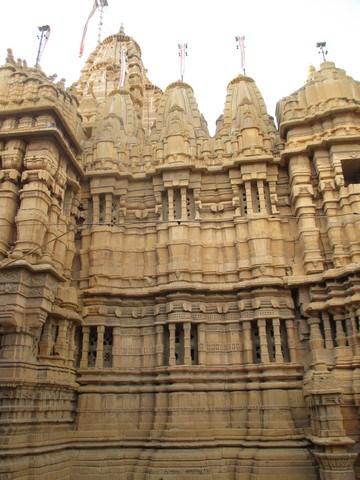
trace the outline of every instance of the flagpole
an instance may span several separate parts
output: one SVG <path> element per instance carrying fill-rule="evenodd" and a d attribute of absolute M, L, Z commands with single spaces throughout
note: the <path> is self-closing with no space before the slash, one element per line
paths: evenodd
<path fill-rule="evenodd" d="M 38 29 L 41 33 L 39 39 L 39 45 L 36 59 L 35 68 L 38 68 L 40 64 L 40 60 L 48 39 L 49 39 L 50 33 L 50 27 L 49 25 L 46 25 L 38 27 Z"/>
<path fill-rule="evenodd" d="M 239 36 L 236 36 L 235 38 L 237 51 L 238 49 L 240 53 L 241 68 L 243 72 L 244 75 L 246 75 L 245 62 L 245 36 L 243 35 Z"/>
<path fill-rule="evenodd" d="M 89 23 L 92 18 L 99 7 L 100 5 L 100 18 L 98 28 L 98 43 L 102 42 L 101 41 L 101 37 L 103 22 L 103 11 L 104 7 L 108 6 L 108 0 L 94 0 L 94 3 L 92 9 L 89 14 L 84 26 L 83 32 L 80 45 L 79 57 L 81 58 L 83 54 L 85 46 L 85 40 Z"/>
<path fill-rule="evenodd" d="M 185 68 L 185 59 L 188 54 L 187 47 L 188 49 L 188 47 L 187 43 L 181 43 L 183 44 L 178 44 L 178 48 L 179 54 L 178 52 L 179 57 L 180 69 L 180 78 L 183 83 L 184 78 Z"/>

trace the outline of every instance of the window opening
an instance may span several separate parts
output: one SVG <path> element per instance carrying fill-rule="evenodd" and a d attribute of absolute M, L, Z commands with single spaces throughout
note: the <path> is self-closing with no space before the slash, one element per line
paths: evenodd
<path fill-rule="evenodd" d="M 97 327 L 90 327 L 89 338 L 88 362 L 88 367 L 94 367 L 95 365 L 97 351 L 96 353 L 97 345 Z"/>

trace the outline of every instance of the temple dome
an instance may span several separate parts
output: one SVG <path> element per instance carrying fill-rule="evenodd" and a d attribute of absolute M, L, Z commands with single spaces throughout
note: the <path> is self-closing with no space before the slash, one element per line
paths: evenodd
<path fill-rule="evenodd" d="M 303 121 L 327 116 L 332 114 L 336 111 L 358 109 L 360 102 L 360 82 L 356 81 L 351 77 L 347 75 L 343 69 L 337 68 L 333 62 L 328 61 L 321 63 L 319 71 L 312 69 L 305 85 L 290 95 L 280 100 L 277 105 L 276 113 L 281 135 L 283 136 L 289 126 Z"/>
<path fill-rule="evenodd" d="M 216 138 L 228 138 L 235 139 L 238 144 L 235 148 L 238 153 L 250 150 L 253 154 L 255 148 L 257 154 L 261 151 L 270 151 L 273 147 L 275 135 L 275 129 L 272 118 L 268 115 L 264 101 L 253 79 L 244 75 L 239 75 L 230 82 L 228 86 L 223 117 L 218 120 Z"/>

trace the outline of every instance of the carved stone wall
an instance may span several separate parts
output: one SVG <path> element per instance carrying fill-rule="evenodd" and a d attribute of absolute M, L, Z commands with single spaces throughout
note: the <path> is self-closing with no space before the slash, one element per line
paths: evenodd
<path fill-rule="evenodd" d="M 88 58 L 79 80 L 71 89 L 14 59 L 10 50 L 0 77 L 0 479 L 69 480 L 111 478 L 131 480 L 209 479 L 346 480 L 360 478 L 356 454 L 359 450 L 360 346 L 359 208 L 360 204 L 359 84 L 329 61 L 313 71 L 304 87 L 278 103 L 278 131 L 252 78 L 241 75 L 229 82 L 223 115 L 219 119 L 215 136 L 211 138 L 190 86 L 177 80 L 163 92 L 149 81 L 141 59 L 140 46 L 123 32 L 105 39 Z M 120 48 L 126 49 L 127 68 L 123 82 L 119 82 L 126 66 L 121 64 Z"/>

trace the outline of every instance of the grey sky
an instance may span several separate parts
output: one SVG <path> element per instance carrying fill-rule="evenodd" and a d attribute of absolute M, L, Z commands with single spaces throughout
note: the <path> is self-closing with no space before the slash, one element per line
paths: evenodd
<path fill-rule="evenodd" d="M 321 60 L 315 47 L 317 41 L 327 40 L 330 59 L 354 78 L 360 78 L 360 63 L 358 59 L 358 50 L 360 43 L 360 0 L 151 0 L 109 0 L 109 6 L 105 11 L 103 37 L 119 30 L 120 23 L 124 23 L 126 33 L 134 37 L 142 48 L 144 64 L 152 81 L 163 89 L 179 77 L 177 43 L 187 40 L 189 52 L 184 80 L 193 86 L 200 109 L 208 121 L 210 132 L 214 131 L 215 120 L 223 111 L 227 84 L 240 70 L 239 54 L 235 47 L 235 35 L 242 34 L 246 35 L 246 52 L 247 74 L 254 78 L 264 97 L 270 114 L 274 115 L 276 101 L 300 87 L 306 78 L 309 64 L 318 66 Z M 87 56 L 96 45 L 98 16 L 94 17 L 89 29 L 84 57 L 80 61 L 78 54 L 83 26 L 94 0 L 0 0 L 1 11 L 0 22 L 1 61 L 5 60 L 6 48 L 12 47 L 16 58 L 26 58 L 29 64 L 34 64 L 37 47 L 37 26 L 47 24 L 51 26 L 51 36 L 42 60 L 42 67 L 47 74 L 57 73 L 59 77 L 65 77 L 68 85 L 76 80 Z"/>

